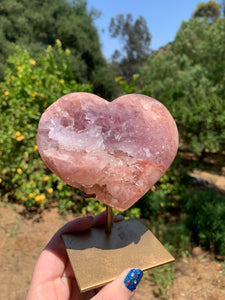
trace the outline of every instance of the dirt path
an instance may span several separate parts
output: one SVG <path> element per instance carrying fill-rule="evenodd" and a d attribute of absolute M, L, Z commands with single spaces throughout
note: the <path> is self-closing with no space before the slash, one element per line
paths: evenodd
<path fill-rule="evenodd" d="M 225 192 L 225 150 L 224 152 L 219 154 L 217 153 L 206 153 L 204 160 L 204 162 L 199 163 L 199 158 L 196 157 L 193 153 L 185 152 L 180 152 L 180 155 L 182 159 L 184 164 L 188 165 L 193 163 L 194 161 L 198 163 L 194 170 L 190 175 L 197 178 L 198 179 L 204 184 L 203 180 L 205 180 L 205 185 L 211 185 L 207 187 L 215 187 Z"/>
<path fill-rule="evenodd" d="M 67 216 L 65 220 L 58 214 L 56 209 L 52 209 L 44 212 L 41 218 L 25 219 L 21 214 L 23 208 L 21 206 L 8 204 L 6 208 L 0 203 L 0 271 L 0 299 L 20 300 L 24 299 L 28 289 L 33 269 L 36 261 L 42 249 L 58 228 L 68 221 L 72 219 L 72 215 Z M 225 299 L 225 271 L 221 263 L 213 259 L 209 254 L 204 252 L 199 248 L 194 248 L 193 257 L 189 257 L 176 260 L 175 269 L 175 281 L 172 289 L 165 299 L 171 299 L 178 300 L 182 299 L 189 300 L 196 300 L 211 299 L 220 300 Z M 159 295 L 158 288 L 152 279 L 151 272 L 145 274 L 144 279 L 141 283 L 134 298 L 136 300 L 159 299 Z"/>
<path fill-rule="evenodd" d="M 199 170 L 195 170 L 194 172 L 190 174 L 190 175 L 194 177 L 203 179 L 207 181 L 209 185 L 215 186 L 221 190 L 223 190 L 225 193 L 225 176 L 215 174 L 204 171 Z"/>

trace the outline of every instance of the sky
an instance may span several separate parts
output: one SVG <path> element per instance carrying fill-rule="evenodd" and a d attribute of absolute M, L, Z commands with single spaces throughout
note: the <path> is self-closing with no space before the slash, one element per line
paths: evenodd
<path fill-rule="evenodd" d="M 194 10 L 196 9 L 199 2 L 208 2 L 204 0 L 133 0 L 87 0 L 89 10 L 92 7 L 101 12 L 101 16 L 93 22 L 98 30 L 103 53 L 106 59 L 109 60 L 115 49 L 121 50 L 121 44 L 118 39 L 111 38 L 108 29 L 111 18 L 116 16 L 118 14 L 132 14 L 133 18 L 136 19 L 140 16 L 144 17 L 147 23 L 148 28 L 152 38 L 150 46 L 152 50 L 156 50 L 165 45 L 169 42 L 173 41 L 182 21 L 188 21 L 191 17 Z"/>

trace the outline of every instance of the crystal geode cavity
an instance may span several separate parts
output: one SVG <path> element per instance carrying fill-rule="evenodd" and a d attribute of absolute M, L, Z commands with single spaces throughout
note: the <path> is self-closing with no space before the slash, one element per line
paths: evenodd
<path fill-rule="evenodd" d="M 143 95 L 133 94 L 122 96 L 110 103 L 95 95 L 87 93 L 73 93 L 64 96 L 51 105 L 43 114 L 40 120 L 38 130 L 38 148 L 42 158 L 48 168 L 66 183 L 81 190 L 87 194 L 95 194 L 98 200 L 121 211 L 126 210 L 142 197 L 156 182 L 170 166 L 176 155 L 178 146 L 178 133 L 176 125 L 170 113 L 159 101 Z"/>

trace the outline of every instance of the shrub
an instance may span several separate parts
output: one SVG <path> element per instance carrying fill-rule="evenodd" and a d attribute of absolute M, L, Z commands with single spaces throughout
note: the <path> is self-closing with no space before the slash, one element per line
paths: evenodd
<path fill-rule="evenodd" d="M 186 215 L 185 223 L 187 227 L 192 233 L 192 237 L 194 241 L 207 249 L 212 249 L 221 255 L 225 255 L 225 199 L 224 195 L 219 195 L 213 190 L 209 190 L 203 191 L 194 189 L 190 189 L 186 194 L 183 199 L 184 205 L 183 209 Z"/>
<path fill-rule="evenodd" d="M 169 263 L 171 264 L 166 264 L 158 267 L 153 270 L 153 279 L 157 285 L 160 299 L 168 299 L 170 295 L 171 289 L 174 283 L 175 277 L 175 264 L 173 263 Z M 170 245 L 165 245 L 165 246 L 171 253 L 171 249 L 172 250 Z"/>
<path fill-rule="evenodd" d="M 190 177 L 187 173 L 189 169 L 192 169 L 192 166 L 184 167 L 181 159 L 178 154 L 173 163 L 166 173 L 161 177 L 154 187 L 154 191 L 150 190 L 146 193 L 136 205 L 136 206 L 141 208 L 141 216 L 144 218 L 151 219 L 149 220 L 154 221 L 163 216 L 168 212 L 181 212 L 181 201 L 182 195 L 186 190 L 186 185 L 190 182 Z"/>
<path fill-rule="evenodd" d="M 193 18 L 186 22 L 182 23 L 173 42 L 167 45 L 158 51 L 149 56 L 148 62 L 139 70 L 140 74 L 140 82 L 142 93 L 149 95 L 163 102 L 168 108 L 172 114 L 178 126 L 181 143 L 189 148 L 200 157 L 206 149 L 211 152 L 223 152 L 225 145 L 225 103 L 224 99 L 225 91 L 225 78 L 224 74 L 225 64 L 225 49 L 224 45 L 225 35 L 225 18 L 221 18 L 212 24 L 205 18 Z"/>
<path fill-rule="evenodd" d="M 137 93 L 137 81 L 139 77 L 139 75 L 138 74 L 134 74 L 132 77 L 132 78 L 129 83 L 120 76 L 121 77 L 117 77 L 116 76 L 115 81 L 120 87 L 123 91 L 124 94 L 128 94 Z"/>
<path fill-rule="evenodd" d="M 58 39 L 54 48 L 48 47 L 45 54 L 41 54 L 36 62 L 29 53 L 18 46 L 15 46 L 15 51 L 13 55 L 9 57 L 9 62 L 11 67 L 7 70 L 5 81 L 0 84 L 0 116 L 1 120 L 0 129 L 0 158 L 1 162 L 0 171 L 0 190 L 3 201 L 12 200 L 17 202 L 22 201 L 26 207 L 43 206 L 57 198 L 60 206 L 66 209 L 74 205 L 73 198 L 76 191 L 67 186 L 45 167 L 39 155 L 36 139 L 38 122 L 43 111 L 56 100 L 63 95 L 72 92 L 92 92 L 92 85 L 79 84 L 74 80 L 70 62 L 70 54 L 69 50 L 62 50 L 61 44 Z"/>

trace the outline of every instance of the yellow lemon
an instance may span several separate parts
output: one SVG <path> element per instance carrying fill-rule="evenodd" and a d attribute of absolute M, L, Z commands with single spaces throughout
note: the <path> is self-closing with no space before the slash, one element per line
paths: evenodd
<path fill-rule="evenodd" d="M 31 60 L 30 62 L 34 67 L 36 65 L 36 61 L 35 60 Z"/>
<path fill-rule="evenodd" d="M 35 201 L 38 202 L 43 202 L 45 199 L 45 195 L 43 194 L 39 194 L 41 195 L 37 195 L 35 198 Z"/>
<path fill-rule="evenodd" d="M 32 199 L 34 195 L 34 193 L 29 193 L 29 196 L 28 194 L 29 199 Z"/>
<path fill-rule="evenodd" d="M 22 174 L 22 169 L 20 168 L 18 168 L 17 171 L 18 174 Z"/>
<path fill-rule="evenodd" d="M 53 188 L 48 188 L 47 192 L 50 194 L 54 193 L 53 192 Z"/>
<path fill-rule="evenodd" d="M 49 176 L 47 174 L 43 179 L 43 181 L 48 181 L 49 180 Z"/>
<path fill-rule="evenodd" d="M 20 141 L 24 140 L 24 136 L 22 135 L 19 136 L 15 139 L 20 142 Z"/>

